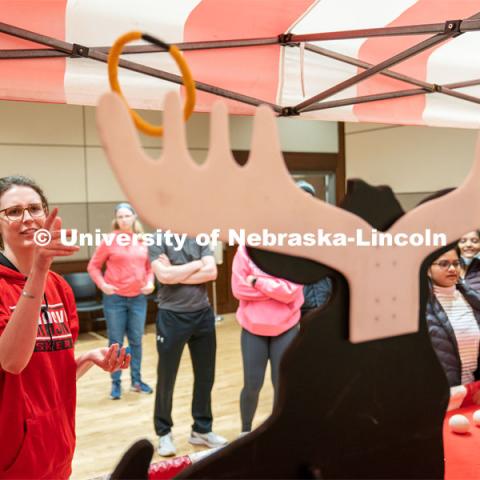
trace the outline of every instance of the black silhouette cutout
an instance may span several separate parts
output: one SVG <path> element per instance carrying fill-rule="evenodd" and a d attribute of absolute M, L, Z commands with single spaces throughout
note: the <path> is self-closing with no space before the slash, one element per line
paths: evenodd
<path fill-rule="evenodd" d="M 182 472 L 178 478 L 377 478 L 443 478 L 444 466 L 442 426 L 449 396 L 448 384 L 431 345 L 424 317 L 428 292 L 426 271 L 437 251 L 425 260 L 419 273 L 421 286 L 419 312 L 420 328 L 417 333 L 352 345 L 348 340 L 348 315 L 349 293 L 346 279 L 337 272 L 312 261 L 249 248 L 250 256 L 260 268 L 269 273 L 301 283 L 311 283 L 326 275 L 333 279 L 334 291 L 327 305 L 309 314 L 302 325 L 300 334 L 286 353 L 282 362 L 278 401 L 270 418 L 256 430 Z M 355 213 L 379 230 L 384 231 L 402 215 L 403 211 L 388 187 L 372 187 L 361 181 L 351 181 L 342 208 Z"/>
<path fill-rule="evenodd" d="M 111 475 L 109 480 L 144 480 L 148 479 L 148 471 L 154 449 L 152 444 L 147 440 L 143 439 L 136 442 L 127 450 Z"/>

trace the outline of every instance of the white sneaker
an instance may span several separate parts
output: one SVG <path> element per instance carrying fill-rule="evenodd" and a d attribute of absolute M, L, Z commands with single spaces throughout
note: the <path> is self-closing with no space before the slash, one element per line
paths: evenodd
<path fill-rule="evenodd" d="M 213 448 L 199 451 L 190 453 L 188 455 L 192 464 L 197 462 L 210 455 L 219 450 L 222 447 L 216 447 L 218 448 Z"/>
<path fill-rule="evenodd" d="M 194 445 L 205 445 L 211 448 L 220 447 L 225 445 L 228 443 L 227 439 L 221 436 L 216 434 L 212 431 L 204 434 L 199 433 L 192 430 L 190 435 L 189 442 Z"/>
<path fill-rule="evenodd" d="M 159 445 L 157 450 L 159 455 L 162 456 L 166 457 L 168 456 L 172 456 L 176 454 L 176 448 L 173 442 L 172 436 L 170 432 L 167 434 L 159 437 Z"/>

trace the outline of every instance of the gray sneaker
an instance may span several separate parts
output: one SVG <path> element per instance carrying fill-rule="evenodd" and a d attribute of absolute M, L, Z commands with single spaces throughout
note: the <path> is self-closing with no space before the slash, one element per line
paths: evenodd
<path fill-rule="evenodd" d="M 204 434 L 199 433 L 192 430 L 190 435 L 189 442 L 194 445 L 205 445 L 211 448 L 220 447 L 225 445 L 228 443 L 227 439 L 221 436 L 216 434 L 212 431 Z"/>
<path fill-rule="evenodd" d="M 176 453 L 176 448 L 173 442 L 173 441 L 171 433 L 167 434 L 159 437 L 159 445 L 157 450 L 159 455 L 165 457 L 170 456 L 174 456 Z"/>

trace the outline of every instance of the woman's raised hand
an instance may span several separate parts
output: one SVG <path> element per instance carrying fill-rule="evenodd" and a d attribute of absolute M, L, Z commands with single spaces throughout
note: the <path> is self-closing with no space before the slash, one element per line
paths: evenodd
<path fill-rule="evenodd" d="M 33 266 L 45 270 L 49 269 L 54 258 L 60 256 L 69 256 L 75 253 L 79 250 L 79 246 L 70 246 L 64 245 L 61 241 L 61 232 L 62 222 L 60 217 L 58 217 L 58 209 L 54 208 L 49 214 L 46 219 L 43 228 L 36 231 L 34 236 L 35 248 Z M 70 231 L 66 229 L 66 235 L 70 236 Z"/>

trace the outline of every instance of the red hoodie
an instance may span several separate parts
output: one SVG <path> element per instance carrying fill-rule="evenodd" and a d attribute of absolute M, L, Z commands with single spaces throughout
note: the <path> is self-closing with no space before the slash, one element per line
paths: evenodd
<path fill-rule="evenodd" d="M 141 288 L 148 283 L 153 283 L 154 277 L 148 255 L 148 248 L 143 242 L 135 243 L 131 240 L 125 245 L 119 244 L 117 240 L 120 234 L 124 236 L 127 240 L 133 238 L 133 234 L 116 230 L 110 236 L 108 241 L 103 241 L 97 249 L 89 262 L 87 269 L 91 277 L 100 289 L 104 282 L 114 286 L 118 289 L 114 294 L 126 297 L 133 297 L 141 294 Z M 106 264 L 105 274 L 102 276 L 102 266 Z"/>
<path fill-rule="evenodd" d="M 39 317 L 37 338 L 34 352 L 28 364 L 20 374 L 16 375 L 6 372 L 0 368 L 0 479 L 67 479 L 71 473 L 71 465 L 75 444 L 76 368 L 73 345 L 78 335 L 78 320 L 73 293 L 63 278 L 50 271 L 46 282 L 45 297 Z M 1 263 L 0 268 L 0 335 L 2 334 L 17 303 L 25 282 L 25 275 Z"/>

